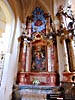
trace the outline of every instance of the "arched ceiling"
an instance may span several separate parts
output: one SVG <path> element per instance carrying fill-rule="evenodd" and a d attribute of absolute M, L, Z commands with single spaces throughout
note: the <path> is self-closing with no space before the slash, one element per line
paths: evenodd
<path fill-rule="evenodd" d="M 54 9 L 56 12 L 56 7 L 54 5 L 57 5 L 57 9 L 60 5 L 64 5 L 65 6 L 69 3 L 67 2 L 71 2 L 72 8 L 75 16 L 75 12 L 74 7 L 75 9 L 74 3 L 75 5 L 74 0 L 8 0 L 9 3 L 14 11 L 15 13 L 16 11 L 16 13 L 20 18 L 22 22 L 24 22 L 26 17 L 31 15 L 33 10 L 37 7 L 41 7 L 44 11 L 46 13 L 50 13 L 53 17 L 54 15 L 53 16 L 54 13 Z M 55 7 L 55 9 L 53 8 Z"/>
<path fill-rule="evenodd" d="M 5 31 L 6 23 L 6 19 L 3 11 L 1 7 L 0 8 L 0 39 L 2 37 L 2 33 Z"/>
<path fill-rule="evenodd" d="M 40 7 L 47 13 L 48 13 L 52 14 L 53 0 L 8 0 L 9 2 L 12 6 L 12 7 L 15 7 L 15 9 L 21 20 L 23 22 L 24 22 L 26 17 L 31 15 L 33 10 L 36 8 L 34 7 Z M 12 4 L 13 4 L 14 5 L 12 5 Z M 16 9 L 17 9 L 18 10 L 16 10 Z"/>

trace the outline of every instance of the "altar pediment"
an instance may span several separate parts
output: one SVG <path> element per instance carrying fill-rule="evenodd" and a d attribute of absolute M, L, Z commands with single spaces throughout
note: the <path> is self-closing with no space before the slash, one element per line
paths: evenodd
<path fill-rule="evenodd" d="M 44 37 L 40 34 L 42 33 L 36 33 L 36 34 L 32 42 L 33 47 L 35 45 L 45 45 L 46 47 L 47 43 L 46 39 L 44 39 Z"/>

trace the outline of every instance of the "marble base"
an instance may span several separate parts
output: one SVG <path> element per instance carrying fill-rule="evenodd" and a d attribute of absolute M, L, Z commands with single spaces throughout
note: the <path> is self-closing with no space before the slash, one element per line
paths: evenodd
<path fill-rule="evenodd" d="M 61 81 L 66 82 L 72 82 L 73 81 L 72 78 L 74 74 L 73 72 L 63 72 L 63 80 Z"/>
<path fill-rule="evenodd" d="M 51 86 L 55 86 L 59 85 L 57 84 L 59 76 L 58 77 L 57 73 L 53 72 L 20 72 L 19 75 L 19 85 L 24 85 L 25 84 L 29 85 L 33 85 L 34 80 L 38 80 L 40 82 L 39 85 Z"/>

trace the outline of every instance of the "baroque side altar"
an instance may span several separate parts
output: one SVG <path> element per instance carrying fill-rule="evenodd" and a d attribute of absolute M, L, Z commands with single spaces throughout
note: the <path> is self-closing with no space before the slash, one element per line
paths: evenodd
<path fill-rule="evenodd" d="M 58 75 L 58 68 L 57 55 L 57 51 L 56 44 L 57 46 L 55 35 L 54 37 L 54 32 L 52 32 L 52 19 L 50 15 L 46 14 L 45 14 L 43 10 L 37 7 L 36 7 L 32 14 L 33 14 L 33 17 L 29 17 L 27 18 L 26 27 L 27 33 L 23 32 L 21 36 L 18 39 L 20 43 L 20 50 L 19 61 L 19 65 L 18 78 L 17 83 L 22 84 L 30 84 L 30 85 L 34 84 L 34 80 L 39 81 L 39 85 L 44 85 L 55 86 L 59 84 L 58 79 L 59 78 Z"/>
<path fill-rule="evenodd" d="M 69 16 L 68 12 L 64 12 L 62 6 L 60 6 L 58 11 L 56 15 L 58 19 L 57 19 L 59 23 L 56 23 L 55 27 L 54 28 L 53 23 L 52 16 L 46 13 L 40 8 L 37 7 L 33 10 L 32 15 L 33 16 L 28 16 L 26 22 L 26 27 L 22 34 L 18 39 L 18 40 L 20 43 L 19 63 L 19 65 L 17 77 L 17 83 L 20 85 L 31 85 L 36 84 L 50 86 L 58 86 L 60 82 L 59 77 L 59 73 L 61 74 L 62 73 L 60 76 L 61 78 L 63 75 L 62 81 L 65 82 L 71 82 L 73 77 L 75 76 L 74 69 L 75 71 L 75 62 L 74 64 L 75 59 L 73 55 L 74 55 L 74 41 L 73 39 L 75 35 L 74 32 L 74 25 L 73 20 L 74 20 L 73 16 Z M 71 22 L 66 22 L 68 24 L 65 24 L 65 19 L 64 21 L 65 17 L 67 20 L 69 17 L 70 21 Z M 58 29 L 54 29 L 57 27 L 58 27 Z M 68 8 L 70 8 L 69 6 Z"/>

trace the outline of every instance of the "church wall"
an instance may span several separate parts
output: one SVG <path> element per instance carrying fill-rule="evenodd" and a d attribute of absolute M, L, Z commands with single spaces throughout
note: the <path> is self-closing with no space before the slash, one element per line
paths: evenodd
<path fill-rule="evenodd" d="M 4 48 L 5 54 L 5 58 L 4 67 L 2 80 L 0 90 L 0 99 L 3 100 L 9 100 L 9 99 L 11 96 L 13 83 L 15 79 L 17 71 L 17 64 L 18 60 L 17 62 L 19 47 L 17 46 L 19 46 L 18 42 L 18 38 L 21 33 L 20 30 L 20 21 L 19 17 L 16 21 L 16 22 L 15 24 L 14 16 L 10 7 L 8 3 L 7 2 L 2 2 L 4 5 L 5 3 L 7 4 L 3 7 L 5 8 L 5 6 L 7 5 L 10 11 L 9 12 L 11 13 L 11 17 L 10 14 L 7 14 L 7 16 L 11 19 L 9 23 L 7 24 L 5 33 L 9 33 L 4 35 L 6 36 L 5 39 L 4 47 L 6 48 Z M 7 42 L 5 41 L 8 40 Z M 7 21 L 8 23 L 8 20 Z"/>
<path fill-rule="evenodd" d="M 13 33 L 11 35 L 9 35 L 9 38 L 8 38 L 10 41 L 9 45 L 7 47 L 7 54 L 6 52 L 4 67 L 5 67 L 4 72 L 4 74 L 0 90 L 0 98 L 2 99 L 0 100 L 9 100 L 9 99 L 11 96 L 12 90 L 12 86 L 14 82 L 14 81 L 16 78 L 17 69 L 18 63 L 18 58 L 19 50 L 20 46 L 19 48 L 18 37 L 19 37 L 21 33 L 20 26 L 21 26 L 20 23 L 21 25 L 19 17 L 17 21 L 16 19 L 16 25 L 14 33 L 14 36 Z M 60 40 L 58 36 L 57 39 L 57 44 L 58 58 L 58 63 L 59 67 L 58 65 L 59 71 L 58 69 L 60 76 L 60 81 L 63 79 L 62 74 L 62 73 L 64 70 L 64 60 L 63 55 L 64 55 L 63 51 L 63 47 L 61 43 L 60 44 Z M 58 1 L 56 0 L 57 4 L 56 2 L 56 5 L 62 4 L 62 2 L 61 4 L 62 0 L 57 2 Z M 11 27 L 10 34 L 11 32 L 12 31 L 13 32 L 14 28 L 12 29 Z M 48 6 L 49 8 L 49 4 L 46 3 Z M 10 25 L 15 26 L 13 24 Z M 1 97 L 5 97 L 3 98 L 1 98 Z M 11 39 L 10 37 L 11 36 Z"/>
<path fill-rule="evenodd" d="M 11 55 L 10 53 L 9 65 L 8 66 L 9 70 L 8 68 L 7 80 L 9 81 L 6 81 L 6 89 L 5 94 L 4 98 L 5 96 L 4 100 L 10 100 L 9 99 L 9 95 L 11 98 L 12 88 L 13 84 L 16 77 L 17 70 L 18 62 L 18 52 L 19 48 L 18 39 L 17 39 L 20 33 L 21 33 L 20 30 L 17 30 L 21 28 L 19 28 L 20 26 L 20 22 L 18 18 L 18 20 L 16 30 L 14 40 L 13 48 L 11 49 L 13 49 Z M 6 99 L 6 98 L 7 98 L 8 99 Z"/>
<path fill-rule="evenodd" d="M 4 33 L 3 53 L 7 52 L 6 48 L 8 47 L 8 42 L 9 42 L 9 39 L 8 38 L 10 33 L 9 31 L 10 31 L 10 25 L 9 24 L 11 22 L 11 18 L 7 7 L 6 7 L 6 4 L 4 3 L 4 1 L 0 1 L 0 5 L 2 7 L 3 10 L 6 18 L 6 22 L 7 24 L 6 25 L 5 33 Z M 2 82 L 1 82 L 1 87 L 0 87 L 0 98 L 1 100 L 4 100 L 5 83 L 6 84 L 7 72 L 8 71 L 8 63 L 9 63 L 9 53 L 7 53 L 7 55 L 5 56 L 5 62 L 4 62 L 4 70 L 3 70 Z M 7 18 L 9 18 L 7 19 Z M 8 17 L 7 16 L 8 16 Z M 8 26 L 8 27 L 7 27 Z"/>

